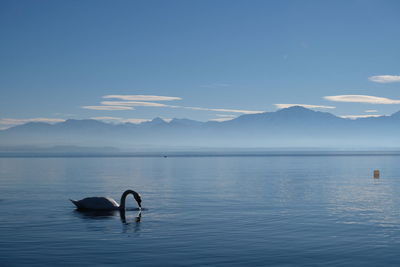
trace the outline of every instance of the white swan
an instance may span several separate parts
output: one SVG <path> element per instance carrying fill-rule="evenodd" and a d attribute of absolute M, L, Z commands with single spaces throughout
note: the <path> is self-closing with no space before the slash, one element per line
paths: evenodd
<path fill-rule="evenodd" d="M 125 210 L 125 203 L 127 195 L 132 194 L 138 205 L 141 210 L 141 202 L 142 202 L 140 194 L 132 190 L 127 190 L 122 194 L 121 199 L 121 204 L 119 205 L 114 199 L 106 197 L 89 197 L 78 201 L 69 199 L 71 202 L 76 205 L 77 209 L 86 210 Z"/>

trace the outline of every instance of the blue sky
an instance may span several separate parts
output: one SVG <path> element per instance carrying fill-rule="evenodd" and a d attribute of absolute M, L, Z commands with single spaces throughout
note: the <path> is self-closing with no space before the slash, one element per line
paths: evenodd
<path fill-rule="evenodd" d="M 0 1 L 0 128 L 32 120 L 59 121 L 66 119 L 107 118 L 114 122 L 135 121 L 157 117 L 167 118 L 187 118 L 204 121 L 229 119 L 249 112 L 274 111 L 281 107 L 275 104 L 298 104 L 323 106 L 315 110 L 327 111 L 339 116 L 366 115 L 387 115 L 400 110 L 400 2 L 396 1 L 209 1 L 98 1 L 4 1 Z M 174 97 L 164 99 L 156 96 Z M 118 108 L 103 108 L 111 105 Z"/>

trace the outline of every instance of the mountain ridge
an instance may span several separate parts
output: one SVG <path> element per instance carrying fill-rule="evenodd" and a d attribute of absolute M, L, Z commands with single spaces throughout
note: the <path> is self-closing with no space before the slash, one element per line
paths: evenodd
<path fill-rule="evenodd" d="M 156 146 L 166 145 L 179 146 L 189 146 L 195 144 L 199 146 L 215 146 L 232 147 L 236 146 L 249 147 L 258 147 L 279 146 L 283 147 L 330 146 L 358 146 L 362 147 L 388 145 L 399 142 L 400 130 L 400 111 L 388 116 L 369 118 L 350 119 L 338 117 L 330 113 L 312 110 L 299 106 L 295 106 L 272 112 L 267 112 L 255 114 L 246 114 L 231 120 L 219 122 L 211 121 L 203 122 L 187 119 L 179 119 L 175 118 L 169 121 L 158 118 L 138 124 L 129 123 L 113 124 L 91 119 L 78 120 L 72 119 L 53 124 L 38 122 L 31 122 L 0 131 L 0 145 L 69 145 L 131 147 L 147 145 Z"/>

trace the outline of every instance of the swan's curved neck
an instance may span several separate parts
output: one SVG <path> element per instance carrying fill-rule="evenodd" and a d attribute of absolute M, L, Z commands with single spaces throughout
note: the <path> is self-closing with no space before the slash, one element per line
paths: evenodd
<path fill-rule="evenodd" d="M 132 190 L 126 190 L 122 195 L 121 197 L 119 209 L 124 210 L 125 210 L 126 197 L 130 194 L 132 194 L 135 198 L 135 195 L 138 195 L 138 193 Z"/>

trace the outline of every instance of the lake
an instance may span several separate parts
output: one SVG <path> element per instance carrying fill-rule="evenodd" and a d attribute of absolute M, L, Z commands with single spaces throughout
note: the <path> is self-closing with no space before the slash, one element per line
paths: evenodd
<path fill-rule="evenodd" d="M 45 266 L 100 265 L 175 266 L 400 266 L 400 155 L 366 154 L 358 155 L 273 155 L 239 156 L 119 157 L 60 157 L 0 158 L 0 266 Z M 80 199 L 91 196 L 110 196 L 118 201 L 125 189 L 137 190 L 142 196 L 144 209 L 140 215 L 131 195 L 127 200 L 126 220 L 122 220 L 118 212 L 106 214 L 83 213 L 76 211 L 69 199 Z M 380 169 L 381 179 L 373 179 L 373 169 Z"/>

